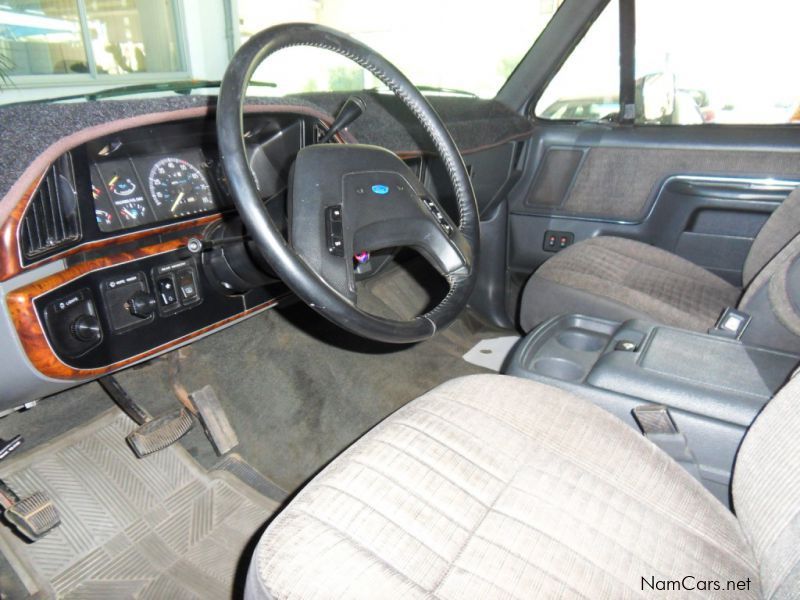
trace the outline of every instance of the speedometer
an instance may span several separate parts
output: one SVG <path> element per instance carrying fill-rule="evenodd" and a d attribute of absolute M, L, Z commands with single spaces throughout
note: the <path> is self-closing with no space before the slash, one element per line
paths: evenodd
<path fill-rule="evenodd" d="M 150 170 L 148 179 L 151 196 L 160 218 L 165 219 L 204 212 L 214 209 L 216 205 L 208 181 L 198 168 L 184 159 L 173 157 L 166 157 L 155 163 Z"/>

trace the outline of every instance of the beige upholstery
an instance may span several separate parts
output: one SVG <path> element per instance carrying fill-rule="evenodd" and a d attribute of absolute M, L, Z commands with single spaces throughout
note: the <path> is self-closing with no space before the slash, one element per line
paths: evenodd
<path fill-rule="evenodd" d="M 674 326 L 703 332 L 713 326 L 724 308 L 737 305 L 741 291 L 705 269 L 672 253 L 632 240 L 603 236 L 580 242 L 553 256 L 536 271 L 525 285 L 520 306 L 520 324 L 525 331 L 558 314 L 579 313 L 616 320 L 643 318 Z M 790 194 L 768 219 L 753 242 L 743 268 L 743 282 L 747 290 L 738 307 L 748 312 L 749 302 L 757 291 L 767 284 L 777 270 L 795 260 L 800 252 L 797 236 L 800 231 L 800 188 Z M 775 289 L 770 289 L 770 309 L 787 330 L 800 337 L 800 315 Z"/>
<path fill-rule="evenodd" d="M 735 509 L 743 530 L 754 551 L 755 558 L 760 567 L 763 597 L 772 600 L 788 600 L 800 598 L 800 376 L 795 376 L 765 408 L 750 428 L 740 449 L 735 466 L 732 492 Z"/>
<path fill-rule="evenodd" d="M 736 306 L 740 293 L 739 289 L 703 268 L 671 253 L 640 242 L 621 238 L 603 236 L 582 241 L 553 256 L 539 268 L 526 285 L 522 298 L 520 317 L 522 327 L 527 331 L 543 321 L 558 314 L 578 313 L 621 320 L 628 318 L 643 317 L 665 324 L 692 330 L 703 331 L 712 328 L 725 306 Z"/>
<path fill-rule="evenodd" d="M 800 231 L 800 188 L 792 192 L 773 213 L 759 232 L 750 249 L 743 268 L 743 282 L 747 287 L 759 273 Z"/>
<path fill-rule="evenodd" d="M 309 483 L 269 526 L 257 547 L 249 572 L 246 599 L 273 598 L 424 598 L 475 599 L 569 598 L 606 599 L 677 597 L 716 598 L 759 598 L 757 566 L 736 519 L 693 478 L 647 440 L 604 411 L 564 391 L 526 380 L 496 375 L 481 375 L 452 380 L 407 405 L 373 429 Z M 642 591 L 642 579 L 671 580 L 687 575 L 708 580 L 751 580 L 750 592 L 702 592 L 686 593 Z M 778 506 L 769 523 L 784 523 L 785 511 Z M 763 491 L 758 487 L 741 493 L 754 498 Z M 754 531 L 769 527 L 748 519 Z"/>

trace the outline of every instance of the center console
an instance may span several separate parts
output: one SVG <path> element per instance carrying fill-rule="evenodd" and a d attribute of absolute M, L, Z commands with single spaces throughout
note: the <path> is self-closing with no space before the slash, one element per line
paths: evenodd
<path fill-rule="evenodd" d="M 632 413 L 633 409 L 645 405 L 664 405 L 696 461 L 702 483 L 724 503 L 728 503 L 731 472 L 737 449 L 747 428 L 764 405 L 786 381 L 800 361 L 800 356 L 746 344 L 731 339 L 677 329 L 637 320 L 622 323 L 575 315 L 554 318 L 533 331 L 518 344 L 504 367 L 507 374 L 542 381 L 577 393 L 614 414 L 633 427 L 638 427 Z"/>

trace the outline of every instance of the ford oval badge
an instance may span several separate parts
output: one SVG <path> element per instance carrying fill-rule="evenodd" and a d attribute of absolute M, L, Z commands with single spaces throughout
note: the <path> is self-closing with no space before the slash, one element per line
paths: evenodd
<path fill-rule="evenodd" d="M 372 192 L 379 195 L 385 195 L 389 193 L 389 187 L 386 185 L 380 184 L 376 184 L 371 186 Z"/>

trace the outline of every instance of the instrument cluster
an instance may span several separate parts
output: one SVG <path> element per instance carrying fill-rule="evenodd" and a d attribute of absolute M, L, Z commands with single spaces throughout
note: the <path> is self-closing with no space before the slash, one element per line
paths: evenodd
<path fill-rule="evenodd" d="M 110 232 L 168 221 L 177 218 L 219 210 L 218 193 L 212 186 L 208 171 L 210 164 L 199 148 L 167 155 L 147 156 L 136 158 L 127 157 L 92 163 L 91 168 L 91 181 L 96 221 L 101 232 Z"/>

